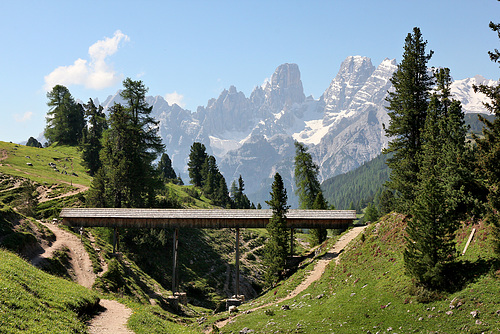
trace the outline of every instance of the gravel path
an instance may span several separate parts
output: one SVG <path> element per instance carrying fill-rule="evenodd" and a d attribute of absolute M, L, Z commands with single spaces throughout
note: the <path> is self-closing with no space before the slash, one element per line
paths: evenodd
<path fill-rule="evenodd" d="M 132 310 L 117 301 L 111 300 L 101 300 L 99 304 L 105 308 L 105 310 L 97 316 L 93 318 L 89 324 L 88 330 L 90 334 L 132 334 L 135 333 L 126 328 L 126 323 L 132 312 Z"/>

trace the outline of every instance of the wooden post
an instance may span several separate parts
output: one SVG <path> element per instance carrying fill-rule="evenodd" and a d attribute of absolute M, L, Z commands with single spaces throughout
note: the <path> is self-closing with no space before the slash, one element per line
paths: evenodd
<path fill-rule="evenodd" d="M 462 255 L 465 255 L 466 252 L 470 243 L 471 242 L 473 237 L 476 230 L 477 229 L 473 228 L 466 244 L 462 253 Z"/>
<path fill-rule="evenodd" d="M 178 281 L 177 274 L 177 268 L 178 238 L 178 228 L 174 228 L 173 239 L 173 262 L 172 283 L 172 293 L 178 292 L 177 291 L 177 279 Z"/>
<path fill-rule="evenodd" d="M 236 253 L 235 257 L 236 271 L 236 298 L 240 298 L 238 297 L 240 294 L 240 288 L 239 265 L 239 229 L 237 226 L 236 231 Z"/>
<path fill-rule="evenodd" d="M 290 258 L 293 258 L 294 252 L 294 228 L 291 228 L 291 232 L 290 247 Z"/>
<path fill-rule="evenodd" d="M 114 255 L 116 251 L 117 239 L 117 228 L 115 225 L 113 235 L 113 253 Z"/>

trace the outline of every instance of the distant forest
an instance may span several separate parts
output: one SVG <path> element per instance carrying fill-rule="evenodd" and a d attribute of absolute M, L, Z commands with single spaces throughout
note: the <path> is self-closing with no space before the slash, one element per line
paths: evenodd
<path fill-rule="evenodd" d="M 325 197 L 330 205 L 332 205 L 337 209 L 354 209 L 360 211 L 375 200 L 377 194 L 382 191 L 384 183 L 389 179 L 390 171 L 386 163 L 388 156 L 381 154 L 372 160 L 365 163 L 358 168 L 347 173 L 338 175 L 323 182 L 321 186 Z M 480 136 L 484 124 L 478 120 L 478 114 L 470 113 L 465 115 L 464 119 L 466 124 L 470 127 L 469 131 Z M 495 116 L 491 114 L 480 114 L 489 121 L 493 121 Z"/>

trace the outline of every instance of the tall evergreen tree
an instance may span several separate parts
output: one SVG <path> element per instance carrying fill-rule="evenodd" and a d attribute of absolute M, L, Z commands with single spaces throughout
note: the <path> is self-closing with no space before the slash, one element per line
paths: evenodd
<path fill-rule="evenodd" d="M 170 158 L 167 153 L 163 153 L 158 164 L 157 169 L 159 173 L 160 178 L 165 181 L 169 182 L 177 180 L 177 176 L 172 166 L 172 163 Z"/>
<path fill-rule="evenodd" d="M 202 182 L 203 190 L 206 195 L 210 197 L 216 190 L 219 184 L 219 172 L 215 157 L 210 155 L 205 160 L 202 166 Z"/>
<path fill-rule="evenodd" d="M 285 268 L 288 254 L 288 247 L 289 231 L 286 225 L 286 214 L 288 210 L 286 189 L 284 187 L 283 181 L 279 173 L 276 173 L 272 184 L 271 199 L 266 202 L 272 210 L 273 214 L 267 226 L 267 230 L 269 234 L 269 239 L 265 245 L 264 260 L 264 265 L 265 269 L 264 278 L 267 285 L 271 286 L 276 283 Z"/>
<path fill-rule="evenodd" d="M 84 128 L 81 147 L 82 147 L 82 163 L 89 171 L 89 175 L 94 176 L 97 171 L 101 168 L 101 163 L 99 154 L 102 147 L 101 141 L 103 132 L 107 129 L 106 117 L 102 106 L 96 107 L 92 99 L 89 99 L 89 102 L 84 106 L 85 114 L 88 119 L 88 126 Z"/>
<path fill-rule="evenodd" d="M 434 96 L 430 105 L 424 135 L 425 141 L 422 154 L 423 159 L 419 175 L 420 183 L 416 188 L 417 194 L 411 209 L 413 216 L 408 223 L 406 249 L 404 253 L 404 258 L 406 271 L 427 287 L 436 288 L 442 285 L 443 279 L 444 264 L 448 256 L 453 254 L 454 249 L 448 228 L 450 222 L 444 214 L 443 204 L 447 198 L 445 186 L 441 179 L 441 173 L 439 169 L 443 167 L 440 157 L 441 152 L 440 137 L 440 132 L 438 124 L 439 118 L 437 114 L 437 100 Z"/>
<path fill-rule="evenodd" d="M 459 102 L 450 100 L 450 88 L 451 79 L 448 69 L 441 69 L 436 72 L 437 91 L 431 96 L 424 129 L 422 136 L 422 147 L 419 153 L 420 169 L 418 176 L 417 192 L 411 208 L 411 217 L 406 230 L 407 234 L 407 247 L 404 254 L 405 266 L 407 272 L 428 288 L 444 288 L 446 283 L 445 266 L 454 259 L 455 253 L 454 233 L 458 227 L 459 221 L 467 211 L 463 209 L 470 201 L 470 195 L 466 191 L 466 185 L 471 182 L 469 150 L 466 144 L 466 137 L 467 129 L 463 121 L 464 115 Z"/>
<path fill-rule="evenodd" d="M 430 93 L 433 83 L 432 77 L 428 73 L 427 64 L 431 57 L 433 52 L 427 54 L 425 49 L 427 42 L 424 42 L 419 28 L 415 27 L 413 33 L 409 33 L 405 40 L 403 58 L 391 80 L 394 90 L 389 92 L 387 100 L 390 119 L 389 127 L 385 128 L 386 134 L 390 139 L 388 148 L 383 153 L 395 152 L 393 156 L 388 159 L 388 164 L 391 169 L 391 176 L 387 186 L 396 191 L 400 211 L 407 213 L 416 194 L 416 188 L 418 184 L 419 164 L 417 157 L 422 145 L 421 133 L 425 123 Z"/>
<path fill-rule="evenodd" d="M 307 152 L 307 147 L 303 144 L 295 141 L 295 148 L 296 152 L 295 157 L 295 166 L 294 175 L 296 187 L 297 187 L 296 192 L 299 198 L 299 207 L 302 209 L 327 209 L 328 206 L 323 196 L 318 178 L 319 168 L 312 160 L 311 154 Z M 327 235 L 326 229 L 311 229 L 310 232 L 314 244 L 320 244 L 326 239 Z M 322 199 L 323 203 L 318 203 L 316 202 Z"/>
<path fill-rule="evenodd" d="M 130 161 L 133 165 L 130 176 L 135 182 L 130 185 L 131 195 L 135 206 L 150 206 L 154 203 L 155 173 L 153 163 L 159 155 L 163 152 L 165 147 L 162 143 L 162 140 L 158 133 L 158 122 L 151 115 L 153 107 L 148 105 L 146 101 L 146 94 L 148 90 L 142 81 L 134 81 L 127 77 L 123 82 L 124 89 L 120 94 L 122 98 L 126 101 L 125 109 L 131 120 L 131 136 L 129 139 L 133 148 L 129 156 Z"/>
<path fill-rule="evenodd" d="M 233 181 L 232 185 L 231 186 L 231 200 L 232 198 L 234 208 L 239 209 L 250 209 L 251 205 L 251 204 L 248 198 L 244 192 L 244 182 L 242 176 L 240 175 L 238 179 L 238 186 L 236 186 L 236 182 Z"/>
<path fill-rule="evenodd" d="M 75 102 L 68 89 L 64 86 L 60 85 L 55 85 L 51 91 L 47 93 L 47 97 L 49 100 L 46 104 L 50 107 L 46 118 L 47 124 L 45 130 L 45 136 L 50 144 L 57 142 L 64 145 L 77 145 L 79 142 L 82 136 L 83 129 L 85 125 L 83 107 Z"/>
<path fill-rule="evenodd" d="M 475 137 L 477 145 L 477 168 L 483 183 L 488 190 L 487 201 L 488 199 L 488 212 L 487 219 L 495 228 L 495 234 L 496 238 L 495 249 L 498 255 L 500 253 L 500 219 L 499 215 L 500 209 L 500 85 L 492 86 L 480 85 L 473 88 L 478 91 L 486 95 L 491 101 L 484 104 L 487 109 L 496 116 L 492 122 L 480 116 L 480 120 L 486 125 L 483 129 L 483 138 Z M 500 51 L 496 49 L 489 52 L 490 59 L 494 62 L 500 63 Z M 500 40 L 500 25 L 490 22 L 489 27 L 497 34 Z"/>
<path fill-rule="evenodd" d="M 198 187 L 202 187 L 202 182 L 203 178 L 202 171 L 203 166 L 208 156 L 206 152 L 206 148 L 204 144 L 198 142 L 194 142 L 191 147 L 189 156 L 188 169 L 190 179 L 192 184 Z"/>
<path fill-rule="evenodd" d="M 133 81 L 127 78 L 124 82 L 125 90 L 121 93 L 128 105 L 115 104 L 109 111 L 109 129 L 103 133 L 103 148 L 101 152 L 102 167 L 105 171 L 99 175 L 106 178 L 106 180 L 95 180 L 101 183 L 91 188 L 97 191 L 102 190 L 102 184 L 105 185 L 106 206 L 117 207 L 149 207 L 154 206 L 156 182 L 154 168 L 152 164 L 158 154 L 164 150 L 164 146 L 161 142 L 161 138 L 157 134 L 157 122 L 150 117 L 151 109 L 145 102 L 145 96 L 147 89 L 141 81 Z M 96 197 L 94 192 L 91 197 Z"/>

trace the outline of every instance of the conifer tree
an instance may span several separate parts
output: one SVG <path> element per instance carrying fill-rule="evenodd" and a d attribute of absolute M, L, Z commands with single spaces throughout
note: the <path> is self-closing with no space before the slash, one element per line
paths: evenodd
<path fill-rule="evenodd" d="M 307 152 L 307 147 L 303 144 L 295 141 L 295 146 L 296 152 L 294 161 L 295 165 L 294 175 L 296 187 L 297 187 L 296 192 L 299 198 L 299 207 L 302 209 L 327 209 L 328 206 L 323 196 L 320 184 L 317 177 L 319 172 L 319 168 L 312 160 L 311 154 Z M 319 244 L 326 240 L 327 234 L 326 229 L 311 229 L 310 232 L 314 245 Z M 324 203 L 317 203 L 320 199 Z"/>
<path fill-rule="evenodd" d="M 404 253 L 405 267 L 408 273 L 416 278 L 418 282 L 428 288 L 435 289 L 444 288 L 447 283 L 446 278 L 446 266 L 454 260 L 455 250 L 454 235 L 460 220 L 466 212 L 463 208 L 467 208 L 471 196 L 467 191 L 466 185 L 472 181 L 470 158 L 470 151 L 466 144 L 466 137 L 467 129 L 464 123 L 464 114 L 461 108 L 460 102 L 450 100 L 450 88 L 451 79 L 448 68 L 437 70 L 436 75 L 437 88 L 436 92 L 432 94 L 427 112 L 427 116 L 422 137 L 422 148 L 418 155 L 420 163 L 418 178 L 417 192 L 411 208 L 411 214 L 406 231 L 407 235 L 407 247 Z"/>
<path fill-rule="evenodd" d="M 103 189 L 101 184 L 105 184 L 105 206 L 118 207 L 150 207 L 155 205 L 155 190 L 158 186 L 155 177 L 155 171 L 152 164 L 158 154 L 164 150 L 164 146 L 161 142 L 161 138 L 157 134 L 157 122 L 150 117 L 151 109 L 145 102 L 145 96 L 147 89 L 141 81 L 134 81 L 127 79 L 123 82 L 125 89 L 121 93 L 127 105 L 116 104 L 109 109 L 109 129 L 103 133 L 103 148 L 100 153 L 103 171 L 95 182 L 100 182 L 97 186 L 91 188 L 98 192 Z M 102 176 L 106 180 L 99 180 Z M 95 198 L 95 193 L 90 196 Z"/>
<path fill-rule="evenodd" d="M 265 273 L 264 278 L 267 285 L 271 286 L 276 283 L 285 268 L 288 254 L 288 247 L 289 231 L 286 225 L 286 214 L 288 210 L 286 189 L 284 187 L 283 181 L 279 173 L 276 173 L 272 184 L 271 199 L 266 202 L 272 210 L 273 214 L 267 226 L 267 230 L 269 234 L 269 239 L 265 245 L 264 260 Z"/>
<path fill-rule="evenodd" d="M 439 169 L 443 167 L 441 156 L 440 133 L 438 124 L 439 120 L 436 109 L 438 101 L 434 96 L 431 101 L 424 134 L 425 141 L 422 154 L 423 159 L 419 175 L 420 183 L 416 188 L 417 194 L 411 208 L 412 217 L 409 221 L 406 229 L 407 235 L 406 248 L 404 254 L 405 267 L 407 272 L 425 286 L 431 288 L 436 288 L 442 286 L 443 280 L 444 265 L 449 255 L 453 255 L 453 246 L 448 229 L 451 222 L 447 220 L 444 212 L 443 203 L 447 200 L 445 186 L 441 180 L 441 174 Z"/>
<path fill-rule="evenodd" d="M 421 133 L 425 123 L 430 91 L 433 84 L 432 78 L 428 73 L 427 64 L 431 57 L 433 52 L 426 54 L 425 47 L 428 42 L 424 42 L 419 28 L 415 27 L 413 33 L 409 33 L 405 40 L 403 58 L 391 80 L 394 90 L 389 92 L 387 100 L 390 119 L 389 126 L 385 128 L 386 134 L 390 139 L 388 148 L 383 153 L 395 152 L 393 156 L 387 160 L 391 171 L 390 181 L 386 185 L 395 191 L 398 198 L 399 208 L 403 213 L 407 213 L 416 194 L 416 188 L 418 184 L 419 164 L 417 156 L 422 144 Z"/>
<path fill-rule="evenodd" d="M 231 198 L 233 202 L 233 205 L 235 209 L 249 209 L 251 208 L 251 204 L 248 198 L 244 192 L 244 182 L 241 175 L 240 175 L 238 179 L 238 186 L 236 186 L 236 182 L 234 180 L 231 186 Z"/>
<path fill-rule="evenodd" d="M 500 219 L 499 215 L 500 209 L 500 85 L 492 86 L 480 85 L 474 87 L 474 90 L 485 94 L 491 101 L 484 104 L 487 109 L 495 115 L 493 122 L 489 121 L 483 117 L 479 116 L 480 120 L 486 125 L 483 129 L 483 138 L 475 137 L 477 145 L 477 168 L 483 183 L 488 190 L 487 201 L 488 199 L 488 211 L 487 220 L 493 224 L 496 238 L 495 249 L 498 255 L 500 252 Z M 500 51 L 497 49 L 488 52 L 492 62 L 500 63 Z M 500 40 L 500 25 L 490 22 L 489 27 L 497 34 Z"/>
<path fill-rule="evenodd" d="M 102 106 L 96 107 L 92 99 L 89 99 L 89 102 L 84 106 L 85 114 L 88 119 L 88 126 L 84 128 L 81 146 L 82 150 L 82 164 L 89 170 L 89 175 L 94 176 L 97 171 L 101 168 L 100 151 L 102 149 L 102 145 L 101 141 L 103 132 L 107 129 L 106 117 Z"/>
<path fill-rule="evenodd" d="M 327 229 L 323 228 L 313 228 L 315 229 L 310 229 L 310 233 L 314 240 L 316 244 L 320 244 L 327 239 Z M 320 191 L 317 195 L 314 202 L 312 206 L 312 209 L 317 210 L 328 210 L 328 206 L 327 202 L 324 197 L 322 191 Z"/>
<path fill-rule="evenodd" d="M 219 172 L 215 157 L 210 155 L 205 160 L 202 166 L 202 180 L 201 182 L 203 187 L 203 191 L 209 198 L 216 191 L 219 184 Z"/>
<path fill-rule="evenodd" d="M 82 137 L 82 132 L 85 125 L 83 107 L 75 102 L 68 89 L 64 86 L 60 85 L 55 85 L 51 91 L 47 93 L 47 98 L 50 100 L 46 103 L 50 108 L 46 118 L 47 124 L 45 130 L 45 136 L 50 144 L 57 142 L 64 145 L 77 145 Z"/>
<path fill-rule="evenodd" d="M 204 144 L 198 142 L 194 142 L 191 147 L 189 157 L 188 168 L 189 176 L 193 185 L 198 187 L 202 187 L 202 182 L 203 178 L 202 171 L 203 166 L 208 156 L 206 152 L 206 149 Z"/>
<path fill-rule="evenodd" d="M 163 153 L 158 164 L 157 169 L 159 173 L 160 178 L 166 182 L 176 182 L 177 176 L 172 166 L 172 163 L 170 158 L 167 153 Z"/>

